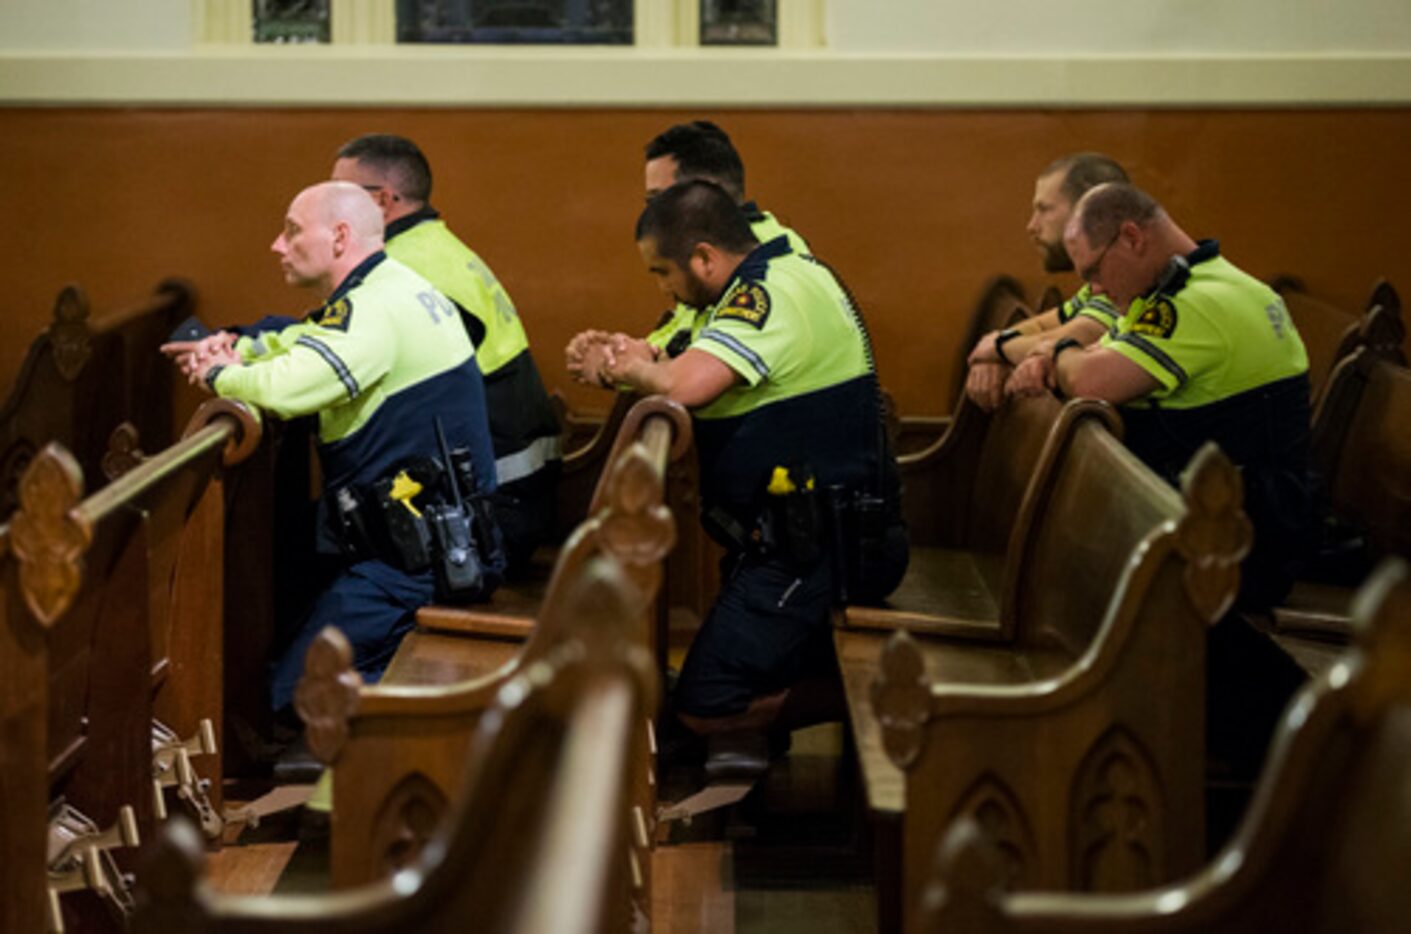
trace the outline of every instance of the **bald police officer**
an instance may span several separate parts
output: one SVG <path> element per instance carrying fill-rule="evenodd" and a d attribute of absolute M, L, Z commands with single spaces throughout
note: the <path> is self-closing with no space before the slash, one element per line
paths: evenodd
<path fill-rule="evenodd" d="M 289 283 L 314 290 L 323 300 L 321 307 L 299 323 L 238 338 L 225 331 L 197 345 L 167 345 L 189 376 L 218 396 L 246 401 L 283 418 L 317 413 L 320 457 L 325 481 L 319 539 L 320 551 L 347 554 L 347 544 L 334 522 L 339 491 L 365 488 L 387 479 L 411 459 L 438 456 L 435 422 L 440 421 L 451 447 L 467 449 L 481 493 L 494 490 L 495 470 L 482 381 L 472 346 L 454 305 L 421 277 L 383 252 L 383 215 L 365 190 L 348 182 L 325 182 L 303 190 L 290 204 L 282 231 L 272 245 Z M 295 638 L 276 663 L 271 685 L 272 707 L 278 712 L 290 706 L 309 642 L 326 624 L 340 627 L 353 646 L 357 669 L 372 681 L 379 677 L 420 607 L 433 601 L 435 584 L 431 570 L 409 574 L 382 554 L 365 552 L 348 558 L 301 624 Z"/>

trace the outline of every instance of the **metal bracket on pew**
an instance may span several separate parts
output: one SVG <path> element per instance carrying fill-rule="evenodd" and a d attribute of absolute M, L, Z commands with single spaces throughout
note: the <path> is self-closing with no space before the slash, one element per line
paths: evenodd
<path fill-rule="evenodd" d="M 132 877 L 121 872 L 109 851 L 122 847 L 136 848 L 140 843 L 135 813 L 131 806 L 121 806 L 116 824 L 101 832 L 95 823 L 83 813 L 60 801 L 53 809 L 49 823 L 47 858 L 49 912 L 48 931 L 64 932 L 64 925 L 58 898 L 65 892 L 91 890 L 125 919 L 131 915 L 134 905 L 131 891 Z"/>
<path fill-rule="evenodd" d="M 221 838 L 224 822 L 211 803 L 208 794 L 211 780 L 199 778 L 189 762 L 195 756 L 216 754 L 217 748 L 212 722 L 204 717 L 199 723 L 197 733 L 187 740 L 181 740 L 174 731 L 155 719 L 152 726 L 153 772 L 158 817 L 165 818 L 166 810 L 163 791 L 167 788 L 176 787 L 178 798 L 187 803 L 197 818 L 206 837 L 215 840 Z"/>

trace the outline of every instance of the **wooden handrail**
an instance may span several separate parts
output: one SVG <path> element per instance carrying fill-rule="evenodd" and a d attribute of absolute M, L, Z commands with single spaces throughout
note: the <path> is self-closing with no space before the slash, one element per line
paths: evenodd
<path fill-rule="evenodd" d="M 214 448 L 249 450 L 258 444 L 260 430 L 258 421 L 251 412 L 217 400 L 203 405 L 192 419 L 192 428 L 183 439 L 151 457 L 81 502 L 75 509 L 75 519 L 92 525 L 160 483 L 190 463 L 205 456 Z M 226 464 L 232 463 L 232 457 L 226 456 Z"/>
<path fill-rule="evenodd" d="M 590 934 L 598 930 L 607 908 L 601 901 L 613 892 L 603 877 L 612 875 L 615 860 L 622 856 L 614 849 L 619 837 L 611 827 L 627 818 L 620 807 L 632 739 L 633 714 L 632 691 L 625 678 L 597 685 L 571 714 L 567 747 L 548 799 L 543 848 L 544 858 L 536 863 L 521 903 L 525 906 L 513 929 L 518 932 L 556 932 L 560 934 Z"/>

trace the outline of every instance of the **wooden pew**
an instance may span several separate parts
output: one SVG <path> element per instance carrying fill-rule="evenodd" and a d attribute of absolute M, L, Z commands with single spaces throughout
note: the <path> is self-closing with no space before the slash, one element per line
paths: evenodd
<path fill-rule="evenodd" d="M 113 432 L 124 420 L 132 422 L 152 451 L 163 448 L 173 441 L 173 370 L 163 364 L 157 349 L 177 323 L 194 312 L 195 298 L 192 287 L 180 279 L 163 280 L 152 296 L 131 306 L 92 319 L 87 295 L 76 285 L 68 285 L 58 294 L 51 324 L 33 342 L 5 401 L 0 406 L 0 519 L 14 510 L 16 484 L 27 463 L 51 440 L 64 445 L 77 461 L 88 489 L 97 489 L 103 477 L 101 462 Z"/>
<path fill-rule="evenodd" d="M 192 454 L 173 447 L 164 458 L 180 462 L 181 469 L 160 481 L 137 488 L 128 505 L 143 512 L 148 529 L 148 614 L 153 717 L 152 742 L 159 780 L 199 821 L 209 840 L 219 840 L 223 825 L 222 810 L 224 678 L 224 573 L 226 505 L 226 469 L 245 462 L 261 443 L 261 427 L 253 413 L 238 403 L 215 399 L 203 405 L 185 428 L 184 439 L 201 432 L 215 420 L 234 421 L 239 435 L 227 444 Z M 120 430 L 104 463 L 111 480 L 130 475 L 152 460 L 141 455 L 135 429 L 128 436 Z"/>
<path fill-rule="evenodd" d="M 1000 637 L 1000 594 L 1010 534 L 1047 438 L 1057 422 L 1061 406 L 1052 396 L 1012 401 L 989 416 L 963 397 L 948 432 L 932 448 L 899 459 L 903 485 L 903 509 L 912 543 L 910 566 L 898 590 L 879 607 L 847 606 L 841 621 L 847 627 L 865 629 L 907 628 L 951 635 L 990 638 Z"/>
<path fill-rule="evenodd" d="M 394 878 L 382 878 L 351 891 L 315 896 L 240 897 L 216 895 L 201 880 L 202 849 L 192 828 L 169 824 L 144 872 L 135 932 L 271 932 L 488 932 L 591 934 L 632 930 L 632 886 L 640 866 L 631 811 L 633 783 L 646 758 L 644 722 L 656 707 L 653 661 L 642 645 L 640 621 L 651 598 L 615 558 L 597 555 L 566 570 L 545 609 L 544 627 L 571 633 L 531 666 L 505 678 L 473 729 L 450 815 Z M 333 648 L 341 641 L 335 632 L 320 643 Z M 336 651 L 351 656 L 345 641 Z"/>
<path fill-rule="evenodd" d="M 1401 932 L 1411 927 L 1411 887 L 1406 884 L 1411 862 L 1411 797 L 1405 792 L 1411 768 L 1411 581 L 1405 561 L 1390 560 L 1363 586 L 1356 606 L 1356 641 L 1331 669 L 1305 687 L 1288 707 L 1253 802 L 1233 840 L 1200 871 L 1172 885 L 1120 896 L 1006 892 L 1006 867 L 992 840 L 970 819 L 949 830 L 924 902 L 924 931 L 984 934 L 1142 932 L 1215 934 L 1253 931 L 1346 932 Z"/>
<path fill-rule="evenodd" d="M 560 553 L 538 621 L 525 628 L 519 621 L 484 615 L 474 609 L 422 611 L 435 616 L 438 631 L 420 627 L 407 636 L 378 685 L 362 685 L 353 670 L 322 641 L 311 647 L 304 677 L 296 693 L 295 706 L 305 721 L 310 749 L 333 768 L 335 800 L 332 822 L 332 878 L 337 888 L 359 884 L 397 870 L 417 853 L 444 812 L 459 782 L 467 742 L 482 714 L 506 680 L 530 668 L 573 634 L 573 619 L 556 610 L 565 589 L 593 555 L 609 555 L 625 566 L 644 591 L 655 596 L 661 584 L 661 561 L 675 541 L 675 522 L 663 503 L 667 466 L 673 454 L 690 446 L 690 420 L 682 408 L 657 397 L 639 404 L 620 440 L 593 514 L 575 531 Z M 639 789 L 643 830 L 653 811 L 649 788 Z M 652 647 L 655 619 L 641 619 L 640 645 Z"/>
<path fill-rule="evenodd" d="M 882 820 L 902 820 L 902 910 L 916 903 L 937 838 L 956 816 L 972 813 L 1002 831 L 1014 886 L 1115 890 L 1173 877 L 1194 867 L 1203 854 L 1204 629 L 1229 607 L 1237 588 L 1239 563 L 1251 539 L 1238 472 L 1212 444 L 1194 458 L 1178 495 L 1120 444 L 1116 417 L 1105 403 L 1070 401 L 1048 444 L 1014 533 L 1014 562 L 1006 569 L 1004 609 L 1008 641 L 914 639 L 906 633 L 839 636 L 837 644 L 870 802 Z M 881 749 L 904 774 L 904 790 L 877 757 Z"/>
<path fill-rule="evenodd" d="M 52 443 L 33 459 L 19 483 L 19 507 L 4 531 L 5 644 L 0 659 L 3 771 L 6 830 L 0 836 L 0 876 L 6 879 L 5 930 L 37 929 L 36 917 L 54 929 L 76 923 L 79 929 L 105 929 L 131 908 L 124 873 L 131 865 L 127 855 L 109 853 L 150 833 L 163 808 L 154 759 L 152 716 L 154 703 L 190 703 L 194 698 L 170 687 L 201 673 L 177 673 L 173 661 L 201 663 L 203 656 L 170 651 L 178 643 L 201 645 L 212 627 L 219 647 L 219 612 L 213 620 L 200 616 L 205 607 L 195 596 L 205 578 L 220 578 L 220 548 L 200 547 L 182 535 L 184 516 L 173 525 L 172 507 L 199 502 L 211 474 L 250 426 L 226 406 L 214 405 L 200 412 L 190 436 L 84 500 L 80 466 L 63 448 Z M 173 536 L 186 544 L 190 553 L 173 561 Z M 218 655 L 214 713 L 219 713 Z M 198 566 L 199 561 L 214 554 L 214 565 Z"/>
<path fill-rule="evenodd" d="M 1411 370 L 1390 361 L 1379 348 L 1362 345 L 1338 364 L 1315 416 L 1314 459 L 1326 484 L 1334 516 L 1342 524 L 1364 534 L 1371 560 L 1392 553 L 1411 555 L 1411 485 Z M 1275 636 L 1298 659 L 1314 650 L 1296 641 L 1307 634 L 1345 644 L 1350 632 L 1351 586 L 1300 580 L 1283 605 L 1271 613 L 1276 633 L 1293 635 L 1293 641 Z M 1315 653 L 1323 665 L 1331 661 L 1331 652 Z"/>
<path fill-rule="evenodd" d="M 1385 351 L 1405 364 L 1404 344 L 1406 332 L 1401 315 L 1401 302 L 1395 289 L 1383 278 L 1374 285 L 1364 309 L 1359 313 L 1352 312 L 1310 295 L 1297 277 L 1283 275 L 1272 280 L 1271 285 L 1283 300 L 1308 352 L 1312 397 L 1316 405 L 1339 362 L 1357 346 L 1372 346 Z"/>
<path fill-rule="evenodd" d="M 591 505 L 620 428 L 628 412 L 639 397 L 629 393 L 617 393 L 606 416 L 599 420 L 576 420 L 566 417 L 565 424 L 575 437 L 586 440 L 571 447 L 565 446 L 557 500 L 558 540 L 565 539 L 590 513 Z"/>

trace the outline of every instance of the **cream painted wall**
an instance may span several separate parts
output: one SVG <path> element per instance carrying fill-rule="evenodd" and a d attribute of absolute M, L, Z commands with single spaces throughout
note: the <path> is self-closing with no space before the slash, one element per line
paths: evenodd
<path fill-rule="evenodd" d="M 192 17 L 199 4 L 206 21 L 223 24 L 246 15 L 241 0 L 0 0 L 0 105 L 311 106 L 842 106 L 1080 107 L 1107 106 L 1399 106 L 1411 102 L 1411 0 L 780 0 L 785 4 L 824 3 L 825 48 L 803 42 L 776 49 L 721 49 L 648 41 L 646 47 L 413 47 L 366 41 L 317 47 L 195 43 Z M 689 6 L 684 0 L 640 0 L 654 24 Z M 369 11 L 392 0 L 337 0 L 343 10 Z"/>
<path fill-rule="evenodd" d="M 1411 2 L 1400 0 L 1054 0 L 829 0 L 828 35 L 833 50 L 849 52 L 916 52 L 969 54 L 1212 53 L 1400 52 L 1411 50 Z"/>
<path fill-rule="evenodd" d="M 190 46 L 192 31 L 192 6 L 190 0 L 0 0 L 0 49 L 38 51 L 184 51 Z"/>
<path fill-rule="evenodd" d="M 1223 53 L 1400 52 L 1411 50 L 1411 4 L 1405 0 L 1061 0 L 827 0 L 827 38 L 832 51 L 867 53 L 908 52 L 964 54 Z M 192 0 L 5 0 L 0 3 L 0 49 L 38 51 L 177 51 L 191 45 Z"/>

